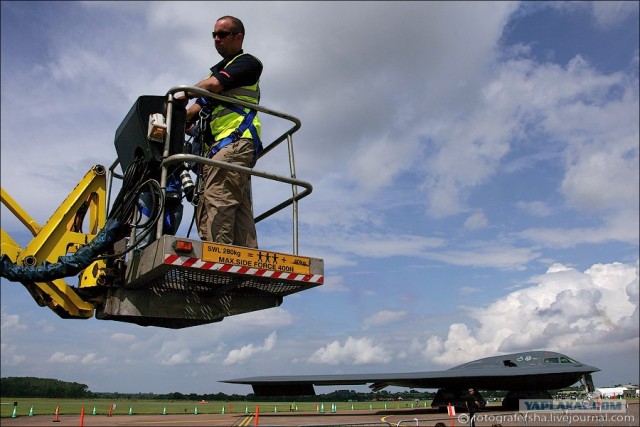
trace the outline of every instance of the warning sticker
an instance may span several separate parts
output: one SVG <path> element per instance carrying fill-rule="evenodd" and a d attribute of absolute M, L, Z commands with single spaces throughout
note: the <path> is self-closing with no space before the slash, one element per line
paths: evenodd
<path fill-rule="evenodd" d="M 255 249 L 245 248 L 212 243 L 203 243 L 202 261 L 220 263 L 252 268 L 299 274 L 307 275 L 311 274 L 310 262 L 310 258 Z"/>

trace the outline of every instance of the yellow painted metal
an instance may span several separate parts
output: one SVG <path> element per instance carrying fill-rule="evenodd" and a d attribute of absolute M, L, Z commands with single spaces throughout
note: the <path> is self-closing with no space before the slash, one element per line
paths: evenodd
<path fill-rule="evenodd" d="M 56 262 L 59 256 L 63 256 L 76 251 L 81 245 L 85 245 L 95 237 L 97 230 L 103 227 L 106 221 L 106 171 L 103 166 L 97 165 L 92 168 L 84 177 L 50 218 L 40 231 L 25 248 L 18 261 L 23 262 L 26 257 L 33 257 L 34 264 L 40 264 L 45 261 Z M 89 224 L 87 234 L 81 232 L 84 208 L 91 212 L 90 219 L 94 222 Z"/>
<path fill-rule="evenodd" d="M 99 261 L 95 261 L 82 271 L 79 280 L 79 288 L 89 288 L 104 285 L 104 281 L 106 274 L 106 261 L 102 260 L 97 260 Z"/>
<path fill-rule="evenodd" d="M 17 242 L 10 237 L 9 234 L 4 231 L 4 229 L 0 229 L 1 233 L 0 242 L 0 253 L 7 255 L 11 261 L 15 263 L 19 255 L 22 251 L 22 249 Z"/>
<path fill-rule="evenodd" d="M 87 173 L 42 228 L 2 189 L 2 201 L 21 222 L 34 233 L 34 239 L 22 250 L 6 232 L 2 229 L 2 254 L 7 253 L 16 264 L 29 265 L 37 265 L 47 261 L 51 263 L 57 262 L 58 257 L 73 253 L 93 239 L 106 222 L 106 169 L 100 165 L 96 165 Z M 61 278 L 52 281 L 34 283 L 22 282 L 39 305 L 49 307 L 63 318 L 88 318 L 93 316 L 95 306 L 90 302 L 85 300 Z M 90 266 L 92 274 L 88 275 L 84 287 L 96 285 L 98 279 L 102 274 L 98 271 L 105 266 L 104 261 L 96 261 Z M 81 230 L 85 225 L 85 218 L 87 211 L 89 215 L 86 233 Z"/>
<path fill-rule="evenodd" d="M 74 289 L 61 279 L 57 279 L 49 282 L 23 283 L 34 297 L 39 305 L 48 307 L 55 312 L 62 318 L 92 318 L 95 307 L 89 302 L 85 301 L 76 293 Z"/>
<path fill-rule="evenodd" d="M 0 189 L 0 199 L 3 204 L 25 225 L 35 237 L 42 228 L 9 194 L 3 189 Z"/>

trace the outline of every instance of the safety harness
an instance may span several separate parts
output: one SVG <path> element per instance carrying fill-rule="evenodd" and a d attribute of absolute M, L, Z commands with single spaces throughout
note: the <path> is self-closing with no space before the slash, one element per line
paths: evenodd
<path fill-rule="evenodd" d="M 208 100 L 201 98 L 200 106 L 211 108 L 212 112 L 216 117 L 215 120 L 224 120 L 218 126 L 222 126 L 222 130 L 227 136 L 218 141 L 213 143 L 206 155 L 210 158 L 216 154 L 224 147 L 237 141 L 248 131 L 253 141 L 254 153 L 253 164 L 256 161 L 263 148 L 255 122 L 257 111 L 249 107 L 246 112 L 244 108 L 230 102 L 218 101 L 215 107 L 209 105 Z M 260 92 L 257 80 L 253 85 L 238 87 L 220 93 L 246 102 L 259 104 Z M 229 129 L 225 123 L 229 116 L 234 114 L 244 118 L 236 129 L 229 134 Z M 242 51 L 224 65 L 224 69 L 241 57 L 245 55 L 252 56 L 243 52 Z M 213 67 L 211 75 L 214 74 Z M 215 131 L 212 127 L 211 132 Z"/>
<path fill-rule="evenodd" d="M 248 113 L 242 108 L 234 104 L 224 103 L 225 107 L 242 116 L 244 116 L 244 118 L 240 125 L 228 136 L 214 143 L 211 147 L 208 153 L 208 157 L 211 158 L 226 146 L 237 141 L 242 136 L 245 131 L 249 130 L 253 139 L 254 153 L 254 164 L 263 149 L 262 143 L 258 134 L 258 132 L 253 123 L 253 119 L 258 112 L 254 109 L 249 109 Z"/>

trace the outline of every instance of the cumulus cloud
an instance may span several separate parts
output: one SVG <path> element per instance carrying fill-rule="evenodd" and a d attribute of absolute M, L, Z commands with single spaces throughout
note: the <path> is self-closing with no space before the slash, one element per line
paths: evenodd
<path fill-rule="evenodd" d="M 239 349 L 231 350 L 223 362 L 223 365 L 229 365 L 242 363 L 253 356 L 258 353 L 265 353 L 272 350 L 277 340 L 277 334 L 274 330 L 270 335 L 266 337 L 262 346 L 255 346 L 251 344 L 246 345 Z"/>
<path fill-rule="evenodd" d="M 90 365 L 99 364 L 103 364 L 107 362 L 108 361 L 108 357 L 98 357 L 98 353 L 96 352 L 90 352 L 80 359 L 80 363 L 83 364 Z"/>
<path fill-rule="evenodd" d="M 249 348 L 256 350 L 255 346 L 236 350 L 229 350 L 229 339 L 234 343 L 240 340 L 262 334 L 265 330 L 270 331 L 289 325 L 293 322 L 293 317 L 289 311 L 277 307 L 271 309 L 251 312 L 241 315 L 228 317 L 222 322 L 181 330 L 179 335 L 167 330 L 159 330 L 144 340 L 135 339 L 133 344 L 129 346 L 130 351 L 139 353 L 151 351 L 155 352 L 155 359 L 164 365 L 207 364 L 238 363 L 248 358 Z M 261 352 L 270 350 L 277 336 L 272 334 L 265 340 L 265 344 L 259 348 Z M 118 338 L 125 341 L 132 338 L 127 336 Z"/>
<path fill-rule="evenodd" d="M 465 286 L 460 288 L 459 291 L 461 295 L 469 295 L 474 293 L 481 292 L 481 289 L 474 287 L 469 287 Z"/>
<path fill-rule="evenodd" d="M 468 309 L 478 325 L 459 323 L 452 324 L 446 337 L 433 336 L 428 339 L 423 348 L 423 357 L 441 364 L 461 363 L 474 359 L 496 354 L 536 349 L 544 349 L 565 352 L 577 346 L 592 344 L 599 345 L 614 340 L 638 344 L 639 327 L 638 322 L 638 264 L 632 265 L 613 263 L 595 265 L 583 272 L 560 264 L 551 265 L 545 274 L 532 278 L 532 285 L 509 294 L 484 308 Z"/>
<path fill-rule="evenodd" d="M 176 353 L 170 355 L 160 362 L 164 365 L 181 365 L 185 364 L 190 363 L 191 351 L 188 349 L 183 349 Z"/>
<path fill-rule="evenodd" d="M 522 270 L 529 262 L 538 258 L 540 254 L 535 248 L 525 247 L 517 247 L 507 241 L 495 243 L 468 241 L 464 249 L 449 249 L 437 252 L 430 252 L 424 255 L 426 258 L 441 261 L 451 265 L 493 267 L 508 270 Z"/>
<path fill-rule="evenodd" d="M 382 310 L 364 319 L 363 324 L 363 329 L 369 329 L 369 327 L 386 325 L 387 324 L 397 322 L 401 320 L 407 316 L 409 312 L 402 310 L 400 311 Z"/>
<path fill-rule="evenodd" d="M 28 329 L 26 325 L 20 321 L 20 316 L 17 314 L 7 314 L 3 308 L 1 315 L 0 330 L 23 330 Z"/>
<path fill-rule="evenodd" d="M 262 330 L 281 328 L 292 324 L 294 321 L 292 314 L 287 310 L 280 307 L 276 307 L 268 310 L 263 310 L 251 312 L 241 316 L 235 316 L 224 320 L 232 329 L 227 333 L 237 333 L 248 329 L 249 328 L 255 328 L 259 326 Z"/>
<path fill-rule="evenodd" d="M 63 352 L 56 352 L 50 356 L 48 360 L 49 362 L 56 363 L 73 363 L 77 362 L 80 358 L 78 355 L 74 354 L 67 354 Z"/>
<path fill-rule="evenodd" d="M 488 225 L 488 220 L 486 216 L 483 212 L 476 212 L 469 216 L 465 221 L 463 225 L 464 228 L 470 230 L 475 230 L 483 228 Z"/>
<path fill-rule="evenodd" d="M 516 144 L 532 135 L 539 136 L 532 128 L 544 133 L 549 143 L 562 144 L 567 171 L 561 187 L 569 201 L 580 207 L 603 208 L 637 206 L 638 194 L 637 166 L 638 162 L 638 128 L 627 124 L 637 121 L 638 102 L 637 82 L 622 73 L 601 74 L 579 55 L 563 67 L 556 64 L 540 64 L 527 59 L 513 59 L 497 65 L 495 76 L 480 88 L 482 95 L 475 110 L 466 117 L 460 116 L 446 117 L 431 125 L 427 122 L 424 130 L 433 146 L 425 167 L 427 195 L 430 214 L 435 217 L 453 215 L 465 209 L 465 200 L 470 189 L 480 185 L 496 173 L 506 154 L 510 153 Z M 628 182 L 624 187 L 615 183 Z M 498 122 L 501 126 L 489 126 Z"/>
<path fill-rule="evenodd" d="M 638 2 L 620 1 L 611 1 L 609 2 L 592 2 L 588 3 L 593 7 L 593 15 L 598 25 L 603 28 L 610 28 L 617 25 L 622 21 L 629 18 L 631 16 L 638 16 Z"/>
<path fill-rule="evenodd" d="M 626 242 L 632 244 L 637 244 L 640 235 L 639 230 L 640 224 L 637 219 L 638 212 L 626 211 L 612 215 L 603 222 L 601 226 L 568 228 L 552 227 L 534 227 L 526 229 L 514 234 L 542 245 L 558 248 L 568 248 L 575 247 L 582 244 L 600 244 L 613 241 Z"/>
<path fill-rule="evenodd" d="M 322 286 L 318 288 L 320 292 L 347 292 L 349 289 L 346 284 L 343 276 L 337 275 L 332 275 L 330 276 L 325 276 L 325 280 Z"/>
<path fill-rule="evenodd" d="M 10 345 L 3 342 L 0 346 L 0 359 L 3 366 L 12 366 L 19 365 L 26 360 L 26 356 L 18 353 L 16 345 Z"/>
<path fill-rule="evenodd" d="M 415 255 L 426 252 L 425 250 L 441 247 L 444 243 L 443 238 L 436 238 L 413 235 L 398 235 L 379 233 L 356 233 L 347 234 L 337 234 L 326 237 L 329 242 L 338 250 L 342 252 L 350 252 L 357 253 L 362 256 L 378 258 L 383 258 L 391 256 L 404 256 Z"/>
<path fill-rule="evenodd" d="M 516 207 L 524 212 L 534 216 L 541 217 L 546 217 L 552 214 L 552 209 L 545 203 L 541 201 L 532 201 L 530 202 L 520 201 L 516 203 Z"/>
<path fill-rule="evenodd" d="M 135 341 L 136 339 L 135 335 L 131 334 L 121 333 L 115 333 L 111 335 L 111 340 L 112 340 L 118 343 L 130 343 Z"/>
<path fill-rule="evenodd" d="M 348 364 L 359 365 L 377 363 L 389 363 L 392 359 L 392 354 L 382 346 L 374 344 L 372 339 L 367 337 L 356 339 L 349 336 L 343 346 L 337 340 L 318 350 L 306 360 L 310 363 L 331 365 Z"/>
<path fill-rule="evenodd" d="M 209 364 L 214 363 L 220 358 L 220 354 L 218 352 L 204 351 L 200 352 L 196 358 L 196 363 L 203 364 Z"/>

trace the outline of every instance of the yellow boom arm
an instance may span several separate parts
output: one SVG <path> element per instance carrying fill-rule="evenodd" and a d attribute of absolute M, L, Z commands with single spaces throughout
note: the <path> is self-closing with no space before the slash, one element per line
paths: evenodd
<path fill-rule="evenodd" d="M 75 252 L 80 247 L 91 241 L 106 222 L 106 169 L 100 165 L 96 165 L 89 171 L 45 224 L 41 226 L 2 188 L 1 193 L 1 201 L 30 231 L 34 237 L 24 249 L 3 229 L 1 229 L 1 253 L 6 255 L 17 265 L 32 266 L 46 262 L 55 263 L 59 257 Z M 46 282 L 22 282 L 40 306 L 47 306 L 62 318 L 89 318 L 93 316 L 95 306 L 81 297 L 74 288 L 61 279 L 57 279 Z M 94 286 L 99 278 L 98 272 L 104 267 L 104 261 L 96 261 L 85 271 L 92 271 L 89 275 L 83 273 L 82 279 L 86 279 L 83 287 Z M 89 225 L 86 233 L 81 230 L 85 224 Z M 84 223 L 86 214 L 89 213 L 88 223 Z"/>

